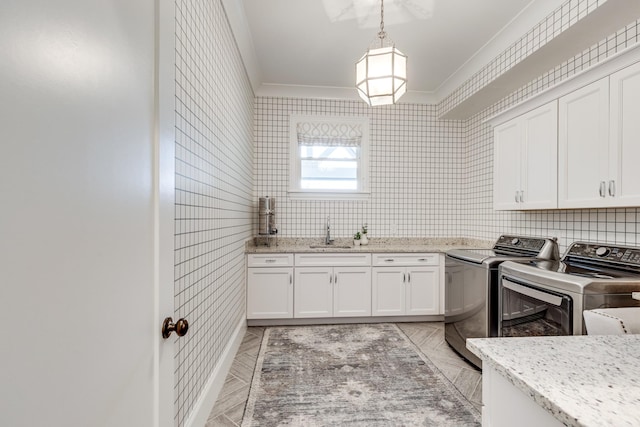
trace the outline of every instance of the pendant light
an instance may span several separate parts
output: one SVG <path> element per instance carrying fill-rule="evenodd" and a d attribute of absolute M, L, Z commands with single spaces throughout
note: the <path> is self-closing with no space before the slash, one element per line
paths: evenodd
<path fill-rule="evenodd" d="M 395 104 L 406 91 L 406 74 L 407 56 L 395 48 L 395 44 L 388 38 L 384 28 L 384 0 L 381 0 L 381 15 L 380 30 L 376 38 L 363 56 L 356 64 L 356 87 L 361 98 L 370 106 Z"/>

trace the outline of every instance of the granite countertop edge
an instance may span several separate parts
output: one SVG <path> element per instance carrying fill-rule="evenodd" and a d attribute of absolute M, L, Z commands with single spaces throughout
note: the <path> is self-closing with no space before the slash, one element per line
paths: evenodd
<path fill-rule="evenodd" d="M 570 427 L 576 427 L 583 426 L 576 419 L 570 416 L 556 403 L 547 398 L 534 387 L 531 386 L 527 381 L 520 377 L 513 368 L 508 368 L 494 359 L 491 353 L 483 350 L 480 341 L 483 339 L 468 339 L 466 346 L 468 349 L 482 360 L 483 366 L 488 365 L 494 369 L 510 383 L 529 397 L 546 411 L 553 415 L 557 420 Z"/>
<path fill-rule="evenodd" d="M 493 247 L 493 242 L 484 240 L 467 238 L 371 238 L 368 245 L 354 246 L 352 239 L 337 239 L 330 245 L 324 245 L 323 241 L 317 238 L 274 238 L 258 237 L 246 242 L 245 253 L 249 254 L 256 253 L 386 253 L 390 252 L 401 253 L 416 253 L 420 252 L 435 253 L 443 253 L 453 249 L 466 249 L 475 248 L 488 249 Z M 321 246 L 316 248 L 310 246 Z"/>
<path fill-rule="evenodd" d="M 483 364 L 492 367 L 502 376 L 560 422 L 570 427 L 635 426 L 640 415 L 638 390 L 640 386 L 635 379 L 640 371 L 640 335 L 584 335 L 557 337 L 483 338 L 467 339 L 467 348 L 483 360 Z"/>

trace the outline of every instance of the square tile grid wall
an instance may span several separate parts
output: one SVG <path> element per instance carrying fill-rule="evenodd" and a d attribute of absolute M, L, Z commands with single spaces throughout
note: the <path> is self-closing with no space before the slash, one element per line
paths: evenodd
<path fill-rule="evenodd" d="M 364 223 L 368 224 L 370 238 L 383 237 L 425 237 L 458 236 L 463 218 L 460 206 L 463 189 L 463 175 L 466 129 L 465 122 L 436 120 L 436 106 L 429 105 L 400 104 L 390 107 L 369 107 L 361 101 L 338 101 L 265 97 L 258 97 L 255 104 L 256 170 L 256 206 L 258 197 L 268 196 L 276 198 L 276 218 L 280 237 L 325 237 L 326 216 L 330 216 L 332 237 L 351 237 Z M 327 116 L 365 116 L 370 118 L 370 199 L 363 201 L 327 200 L 290 200 L 287 193 L 289 186 L 289 118 L 291 114 Z M 254 211 L 257 232 L 257 207 Z"/>
<path fill-rule="evenodd" d="M 466 163 L 465 227 L 462 231 L 462 235 L 483 239 L 494 239 L 502 233 L 558 237 L 561 251 L 565 250 L 573 242 L 579 240 L 637 246 L 640 245 L 639 233 L 640 209 L 635 207 L 610 209 L 553 210 L 520 212 L 497 212 L 493 210 L 493 132 L 491 126 L 482 123 L 499 112 L 538 93 L 628 47 L 638 43 L 640 31 L 640 21 L 636 21 L 534 80 L 491 107 L 469 119 L 467 128 Z M 526 47 L 513 53 L 517 58 L 526 55 Z M 572 5 L 578 2 L 567 2 Z M 564 6 L 560 10 L 567 10 Z"/>
<path fill-rule="evenodd" d="M 636 21 L 529 83 L 501 101 L 466 121 L 437 121 L 437 115 L 451 99 L 447 98 L 434 110 L 433 106 L 400 104 L 393 107 L 371 109 L 360 102 L 272 98 L 256 98 L 256 197 L 267 195 L 278 197 L 278 222 L 282 236 L 320 237 L 324 235 L 324 222 L 327 214 L 331 216 L 334 236 L 347 237 L 359 228 L 359 222 L 368 222 L 371 236 L 433 237 L 444 236 L 462 236 L 493 240 L 503 233 L 557 237 L 563 252 L 572 241 L 583 240 L 632 245 L 640 245 L 637 225 L 639 208 L 580 210 L 557 210 L 526 212 L 494 212 L 493 207 L 493 136 L 491 126 L 483 124 L 486 119 L 511 106 L 638 42 L 640 21 Z M 288 175 L 288 117 L 290 113 L 329 115 L 368 115 L 372 118 L 371 199 L 365 202 L 325 201 L 291 201 L 287 199 Z M 542 22 L 564 28 L 599 4 L 591 1 L 569 1 Z M 531 53 L 531 45 L 539 46 L 541 36 L 547 38 L 558 34 L 533 29 L 525 39 L 530 42 L 517 41 L 508 51 L 508 57 L 514 61 Z M 402 116 L 415 114 L 423 109 L 423 123 Z M 464 153 L 459 152 L 460 132 L 464 132 Z M 505 62 L 504 53 L 491 62 Z M 488 84 L 489 79 L 474 84 Z"/>
<path fill-rule="evenodd" d="M 253 194 L 253 108 L 254 96 L 224 10 L 220 1 L 176 0 L 175 88 L 176 151 L 175 168 L 175 308 L 174 319 L 186 317 L 190 324 L 189 334 L 175 341 L 175 426 L 183 426 L 187 420 L 245 311 L 245 274 L 244 241 L 252 236 L 254 199 Z"/>
<path fill-rule="evenodd" d="M 496 78 L 533 53 L 603 4 L 608 0 L 569 0 L 564 3 L 495 58 L 438 104 L 439 117 L 451 110 L 461 102 L 487 85 Z"/>

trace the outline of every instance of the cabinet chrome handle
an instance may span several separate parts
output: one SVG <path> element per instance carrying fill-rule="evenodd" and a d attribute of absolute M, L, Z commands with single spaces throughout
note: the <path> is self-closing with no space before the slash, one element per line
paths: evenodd
<path fill-rule="evenodd" d="M 292 284 L 292 276 L 293 275 L 289 274 L 289 280 L 290 278 L 289 283 Z"/>
<path fill-rule="evenodd" d="M 410 273 L 408 273 L 408 281 L 410 284 L 411 278 Z"/>
<path fill-rule="evenodd" d="M 394 262 L 394 259 L 390 258 L 388 259 L 383 260 L 386 262 Z"/>
<path fill-rule="evenodd" d="M 403 273 L 403 283 L 406 283 L 406 273 Z"/>
<path fill-rule="evenodd" d="M 522 203 L 524 202 L 524 190 L 522 190 L 520 191 L 519 202 Z"/>
<path fill-rule="evenodd" d="M 424 262 L 427 260 L 425 258 L 421 258 L 417 260 L 420 262 Z"/>
<path fill-rule="evenodd" d="M 277 261 L 274 259 L 267 259 L 266 258 L 265 263 L 274 263 Z"/>
<path fill-rule="evenodd" d="M 336 285 L 338 281 L 338 277 L 336 273 L 334 276 L 334 282 Z"/>
<path fill-rule="evenodd" d="M 605 181 L 601 181 L 600 183 L 600 187 L 599 191 L 600 197 L 604 198 L 606 195 L 606 191 L 605 189 L 606 185 Z"/>
<path fill-rule="evenodd" d="M 609 183 L 609 194 L 611 197 L 615 197 L 616 190 L 615 186 L 615 182 L 614 180 L 610 180 Z"/>
<path fill-rule="evenodd" d="M 329 279 L 330 279 L 330 283 L 333 283 L 333 276 L 334 275 L 330 274 Z"/>
<path fill-rule="evenodd" d="M 515 193 L 515 202 L 518 203 L 519 201 L 519 193 L 517 190 Z"/>

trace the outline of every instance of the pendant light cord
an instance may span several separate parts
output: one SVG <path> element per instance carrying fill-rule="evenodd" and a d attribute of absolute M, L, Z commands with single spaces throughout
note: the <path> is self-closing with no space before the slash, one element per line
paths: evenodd
<path fill-rule="evenodd" d="M 380 32 L 379 31 L 378 36 L 380 39 L 380 47 L 384 47 L 383 41 L 386 36 L 386 32 L 384 30 L 384 0 L 381 0 L 381 13 Z"/>

